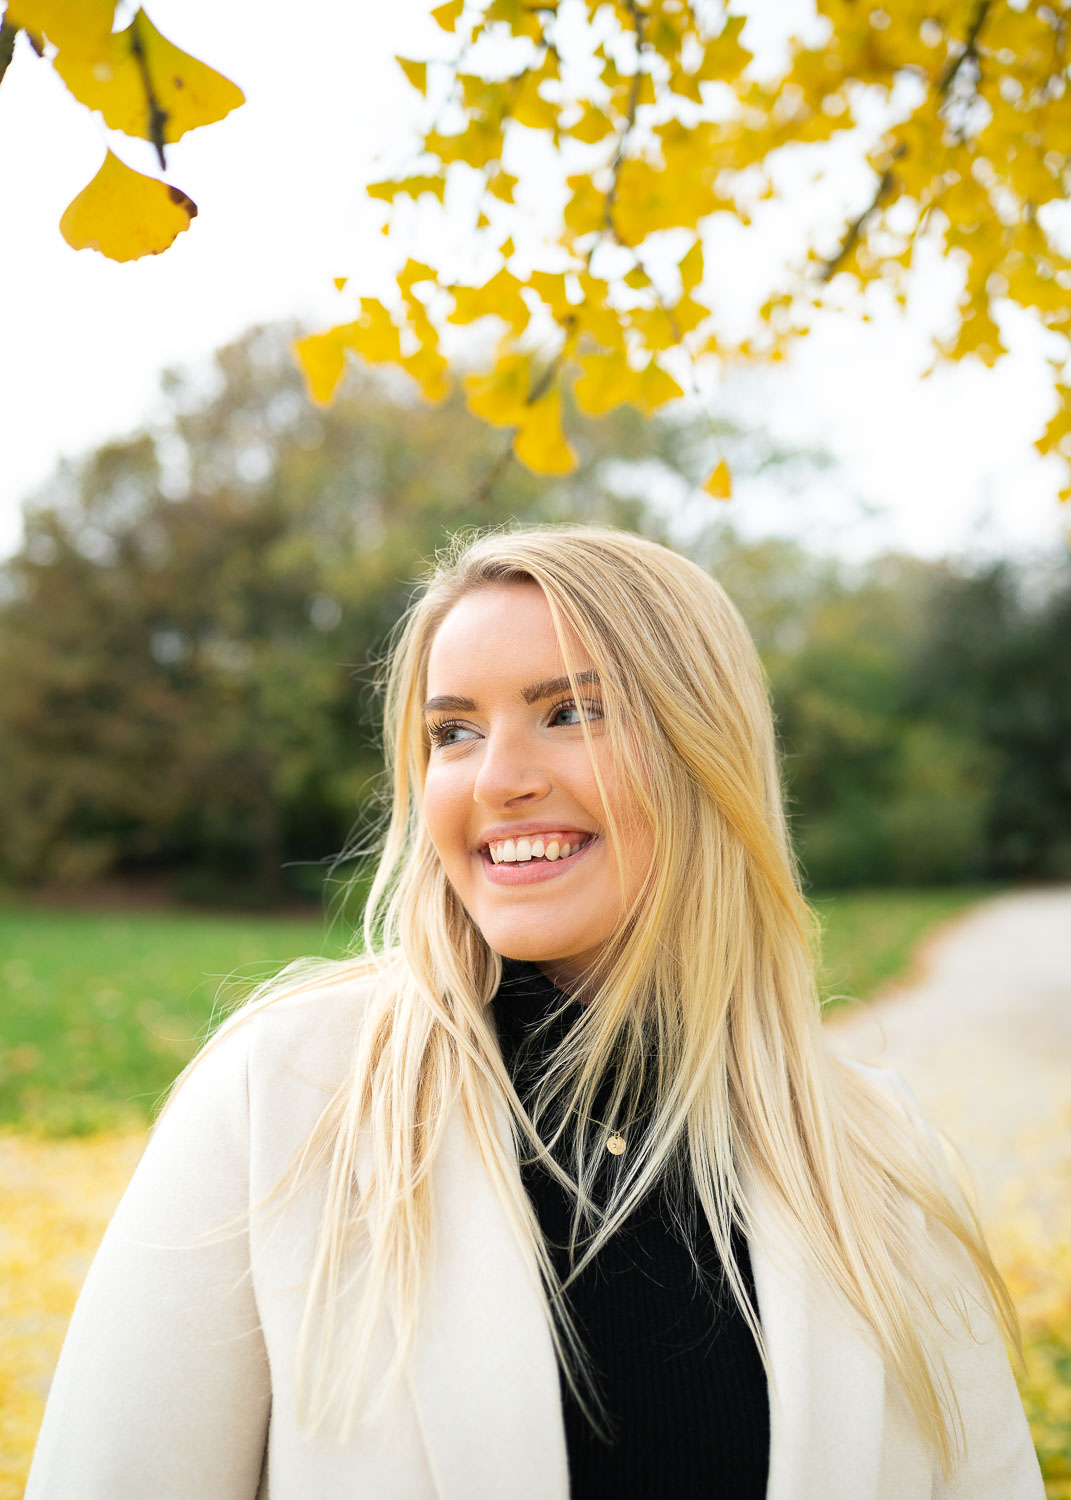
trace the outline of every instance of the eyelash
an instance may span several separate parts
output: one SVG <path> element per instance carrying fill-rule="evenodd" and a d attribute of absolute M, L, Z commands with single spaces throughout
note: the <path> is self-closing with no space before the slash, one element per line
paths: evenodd
<path fill-rule="evenodd" d="M 458 720 L 439 721 L 427 724 L 427 732 L 434 748 L 449 748 L 450 746 L 445 737 L 448 732 L 455 729 L 468 729 L 472 727 Z M 567 698 L 555 704 L 550 711 L 550 718 L 567 709 L 578 710 L 578 706 L 573 698 Z M 602 717 L 602 705 L 594 701 L 583 703 L 583 714 L 590 719 Z M 578 725 L 566 725 L 561 727 L 578 727 Z"/>

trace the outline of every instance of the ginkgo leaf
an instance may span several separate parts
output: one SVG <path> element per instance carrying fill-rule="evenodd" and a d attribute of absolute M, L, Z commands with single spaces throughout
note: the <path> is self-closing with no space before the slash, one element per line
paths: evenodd
<path fill-rule="evenodd" d="M 448 365 L 446 360 L 437 350 L 427 347 L 422 347 L 413 354 L 401 359 L 401 365 L 419 384 L 423 398 L 428 402 L 437 403 L 444 399 L 449 393 L 450 387 L 447 375 Z"/>
<path fill-rule="evenodd" d="M 331 399 L 343 375 L 347 344 L 347 325 L 340 325 L 320 334 L 308 335 L 293 342 L 292 349 L 304 377 L 311 398 L 320 404 L 327 404 Z"/>
<path fill-rule="evenodd" d="M 333 278 L 333 283 L 337 291 L 343 291 L 347 283 L 349 278 L 345 276 Z"/>
<path fill-rule="evenodd" d="M 10 0 L 3 18 L 9 27 L 23 28 L 37 36 L 43 35 L 58 49 L 71 54 L 79 53 L 96 58 L 106 55 L 109 48 L 116 0 Z"/>
<path fill-rule="evenodd" d="M 731 498 L 732 490 L 732 483 L 731 474 L 726 461 L 722 459 L 708 477 L 703 486 L 703 491 L 716 499 L 727 500 Z"/>
<path fill-rule="evenodd" d="M 426 281 L 436 282 L 436 273 L 433 267 L 409 257 L 397 277 L 397 283 L 404 296 L 410 297 L 413 284 Z"/>
<path fill-rule="evenodd" d="M 577 460 L 575 452 L 565 439 L 561 423 L 561 391 L 553 385 L 550 390 L 536 401 L 527 406 L 520 420 L 513 444 L 513 451 L 518 460 L 535 473 L 549 475 L 564 474 L 575 468 Z"/>
<path fill-rule="evenodd" d="M 441 174 L 416 174 L 400 179 L 387 179 L 369 184 L 365 191 L 369 197 L 391 202 L 400 193 L 416 198 L 427 192 L 431 192 L 440 202 L 444 202 L 445 186 L 445 176 Z"/>
<path fill-rule="evenodd" d="M 426 94 L 427 86 L 427 65 L 426 61 L 410 59 L 396 55 L 395 60 L 399 65 L 411 86 L 422 94 Z"/>
<path fill-rule="evenodd" d="M 96 249 L 112 260 L 127 261 L 166 250 L 197 214 L 196 204 L 181 190 L 130 169 L 109 151 L 99 172 L 68 206 L 60 221 L 60 230 L 67 243 L 76 249 Z"/>
<path fill-rule="evenodd" d="M 647 415 L 651 415 L 668 402 L 683 395 L 683 389 L 675 379 L 653 359 L 638 373 L 636 385 L 636 402 Z"/>
<path fill-rule="evenodd" d="M 529 406 L 528 399 L 531 387 L 531 358 L 523 353 L 504 356 L 488 374 L 467 376 L 464 382 L 467 405 L 473 414 L 496 426 L 511 426 L 519 423 Z"/>
<path fill-rule="evenodd" d="M 582 375 L 575 383 L 574 392 L 577 405 L 586 415 L 599 417 L 634 397 L 636 384 L 635 372 L 630 368 L 623 349 L 617 354 L 590 354 L 579 359 Z"/>
<path fill-rule="evenodd" d="M 135 137 L 173 143 L 189 130 L 219 120 L 245 101 L 241 90 L 223 75 L 174 46 L 155 29 L 143 10 L 138 10 L 128 28 L 111 36 L 106 54 L 96 55 L 61 48 L 53 64 L 72 94 L 88 108 L 99 110 L 108 126 Z"/>
<path fill-rule="evenodd" d="M 695 242 L 679 263 L 679 271 L 684 292 L 692 291 L 701 282 L 703 275 L 703 250 L 702 241 L 697 238 Z"/>
<path fill-rule="evenodd" d="M 445 4 L 441 5 L 430 12 L 431 16 L 443 30 L 453 32 L 456 28 L 456 24 L 461 15 L 464 8 L 464 0 L 448 0 Z"/>
<path fill-rule="evenodd" d="M 455 305 L 447 320 L 453 323 L 466 324 L 485 316 L 495 316 L 505 321 L 514 333 L 518 333 L 527 325 L 530 315 L 527 305 L 520 294 L 521 281 L 504 267 L 484 285 L 477 287 L 458 285 L 451 287 L 455 300 Z"/>

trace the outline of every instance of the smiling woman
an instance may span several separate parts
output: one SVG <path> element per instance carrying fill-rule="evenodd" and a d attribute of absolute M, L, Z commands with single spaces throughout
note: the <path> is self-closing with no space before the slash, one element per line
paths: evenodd
<path fill-rule="evenodd" d="M 427 831 L 449 881 L 489 945 L 499 953 L 535 962 L 562 987 L 574 987 L 608 941 L 623 926 L 649 868 L 652 850 L 650 831 L 641 811 L 628 820 L 627 844 L 616 867 L 604 831 L 611 820 L 622 826 L 626 793 L 614 771 L 603 724 L 599 677 L 572 631 L 561 642 L 543 589 L 529 581 L 476 589 L 456 602 L 437 630 L 429 652 L 425 714 L 432 749 L 422 791 Z M 570 678 L 563 643 L 573 664 Z"/>
<path fill-rule="evenodd" d="M 757 655 L 737 612 L 713 579 L 669 550 L 627 533 L 578 526 L 508 530 L 461 543 L 432 570 L 393 640 L 384 709 L 391 816 L 364 920 L 364 957 L 288 969 L 225 1024 L 181 1078 L 94 1263 L 58 1366 L 27 1494 L 31 1500 L 155 1495 L 203 1500 L 332 1500 L 355 1494 L 409 1500 L 551 1500 L 728 1494 L 743 1500 L 1041 1500 L 1040 1474 L 1000 1333 L 1017 1338 L 1015 1309 L 938 1140 L 898 1077 L 845 1063 L 822 1047 L 811 932 L 787 837 L 770 705 Z"/>

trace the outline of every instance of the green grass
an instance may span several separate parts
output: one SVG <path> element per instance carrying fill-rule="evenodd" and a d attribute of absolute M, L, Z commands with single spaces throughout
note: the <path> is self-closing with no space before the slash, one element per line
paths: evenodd
<path fill-rule="evenodd" d="M 810 898 L 822 921 L 823 937 L 819 986 L 826 1014 L 851 1000 L 869 1000 L 886 983 L 909 974 L 912 960 L 924 939 L 945 922 L 985 898 L 998 893 L 994 887 L 956 887 L 918 890 L 897 888 L 846 892 Z"/>
<path fill-rule="evenodd" d="M 339 954 L 342 933 L 327 941 L 322 918 L 188 914 L 179 912 L 54 911 L 7 904 L 0 906 L 0 1122 L 53 1134 L 74 1134 L 148 1120 L 155 1102 L 197 1046 L 218 1003 L 230 1004 L 285 962 L 304 954 Z"/>
<path fill-rule="evenodd" d="M 218 1005 L 235 1003 L 251 985 L 291 959 L 306 954 L 339 954 L 346 934 L 337 928 L 328 939 L 322 919 L 171 912 L 46 911 L 10 902 L 0 905 L 0 1124 L 60 1135 L 146 1121 L 160 1096 L 195 1049 Z M 822 994 L 868 998 L 882 983 L 904 972 L 921 937 L 988 891 L 968 890 L 852 892 L 815 900 L 826 930 Z"/>

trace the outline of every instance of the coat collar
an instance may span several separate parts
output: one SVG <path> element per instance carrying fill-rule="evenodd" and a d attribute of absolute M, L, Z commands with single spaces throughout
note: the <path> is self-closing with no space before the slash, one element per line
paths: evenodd
<path fill-rule="evenodd" d="M 410 1379 L 439 1500 L 568 1500 L 568 1474 L 557 1362 L 537 1287 L 532 1282 L 492 1183 L 457 1113 L 449 1126 L 436 1170 L 437 1232 L 434 1267 Z M 885 1393 L 883 1361 L 863 1321 L 808 1270 L 783 1214 L 757 1182 L 744 1180 L 756 1227 L 749 1241 L 761 1323 L 768 1343 L 773 1374 L 770 1402 L 771 1448 L 767 1500 L 867 1500 L 877 1494 Z"/>

